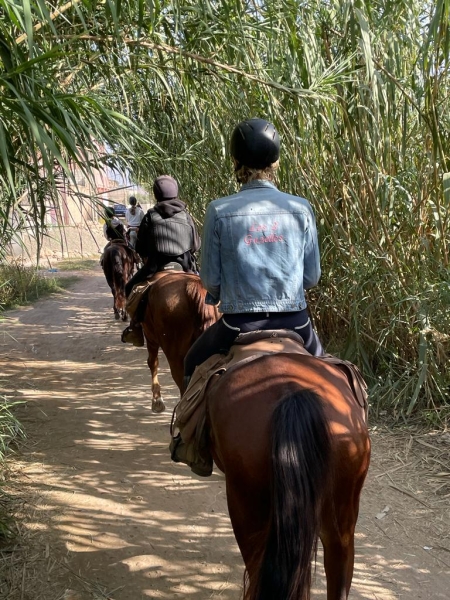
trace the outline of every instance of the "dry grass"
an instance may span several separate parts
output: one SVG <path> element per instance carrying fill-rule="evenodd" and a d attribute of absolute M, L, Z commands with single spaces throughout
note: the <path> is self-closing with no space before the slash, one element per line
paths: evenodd
<path fill-rule="evenodd" d="M 409 538 L 414 539 L 418 527 L 427 523 L 427 550 L 436 552 L 435 559 L 450 568 L 450 555 L 446 561 L 445 552 L 450 553 L 450 467 L 448 460 L 450 449 L 450 432 L 440 430 L 426 431 L 422 429 L 409 427 L 403 430 L 399 429 L 393 430 L 383 426 L 374 426 L 371 436 L 373 445 L 377 447 L 376 460 L 371 463 L 371 476 L 396 492 L 399 497 L 399 503 L 407 498 L 406 510 L 404 514 L 403 526 L 396 522 L 397 532 L 400 527 Z M 419 523 L 416 518 L 419 510 L 421 517 Z M 383 521 L 379 520 L 380 528 L 383 528 Z"/>
<path fill-rule="evenodd" d="M 113 600 L 115 590 L 109 591 L 97 582 L 81 577 L 70 568 L 70 553 L 61 542 L 48 533 L 55 512 L 43 510 L 39 492 L 30 492 L 26 484 L 29 478 L 20 460 L 16 456 L 13 462 L 10 456 L 8 468 L 3 471 L 3 484 L 7 491 L 0 496 L 0 520 L 6 524 L 0 537 L 0 599 L 5 600 Z M 21 446 L 25 446 L 29 443 L 24 441 Z M 69 580 L 70 588 L 66 585 Z"/>

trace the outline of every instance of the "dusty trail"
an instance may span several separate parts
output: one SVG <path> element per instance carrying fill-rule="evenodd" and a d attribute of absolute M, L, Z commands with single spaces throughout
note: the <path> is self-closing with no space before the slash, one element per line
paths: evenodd
<path fill-rule="evenodd" d="M 113 321 L 112 298 L 99 268 L 80 279 L 69 291 L 8 314 L 8 321 L 0 325 L 0 379 L 7 396 L 27 401 L 18 412 L 28 436 L 13 466 L 14 476 L 7 489 L 20 500 L 21 536 L 14 552 L 3 552 L 0 564 L 0 598 L 11 600 L 143 600 L 149 598 L 205 600 L 211 598 L 238 599 L 244 570 L 227 515 L 224 479 L 217 470 L 208 480 L 193 476 L 185 466 L 172 464 L 168 452 L 168 422 L 178 393 L 161 356 L 161 381 L 168 412 L 158 415 L 150 412 L 150 381 L 145 350 L 120 344 L 121 323 Z M 351 599 L 393 600 L 399 598 L 435 600 L 450 597 L 450 477 L 439 479 L 430 460 L 444 461 L 450 449 L 445 433 L 419 439 L 376 430 L 373 434 L 374 455 L 369 480 L 364 490 L 356 543 L 356 562 Z M 322 566 L 319 556 L 316 598 L 324 600 Z"/>

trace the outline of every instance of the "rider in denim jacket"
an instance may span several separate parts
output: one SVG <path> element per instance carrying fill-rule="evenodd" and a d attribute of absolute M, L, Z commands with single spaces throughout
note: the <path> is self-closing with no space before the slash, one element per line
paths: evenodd
<path fill-rule="evenodd" d="M 226 353 L 239 333 L 267 329 L 290 329 L 300 334 L 308 351 L 315 356 L 323 355 L 324 351 L 310 321 L 304 291 L 318 284 L 320 276 L 320 259 L 315 218 L 312 208 L 306 199 L 280 192 L 272 182 L 279 163 L 279 136 L 274 126 L 263 119 L 249 119 L 239 124 L 232 133 L 231 148 L 237 179 L 242 185 L 238 193 L 211 202 L 207 208 L 203 232 L 201 279 L 208 292 L 206 303 L 218 304 L 223 316 L 194 343 L 185 360 L 185 385 L 196 367 L 214 353 Z"/>
<path fill-rule="evenodd" d="M 288 312 L 306 309 L 304 290 L 316 285 L 320 277 L 320 261 L 315 220 L 311 207 L 306 200 L 278 191 L 274 184 L 266 180 L 256 180 L 243 184 L 238 194 L 211 202 L 205 216 L 201 278 L 208 293 L 207 303 L 217 304 L 220 299 L 220 309 L 223 313 Z"/>

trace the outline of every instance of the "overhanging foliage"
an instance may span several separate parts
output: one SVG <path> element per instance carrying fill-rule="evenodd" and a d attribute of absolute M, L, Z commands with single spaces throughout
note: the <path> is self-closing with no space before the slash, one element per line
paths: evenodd
<path fill-rule="evenodd" d="M 252 115 L 265 116 L 277 125 L 283 142 L 280 187 L 305 196 L 313 203 L 320 226 L 324 276 L 310 303 L 320 332 L 328 346 L 360 364 L 370 379 L 374 397 L 399 413 L 449 405 L 449 381 L 445 366 L 449 355 L 449 218 L 448 175 L 450 171 L 449 132 L 449 0 L 293 2 L 289 0 L 259 2 L 198 0 L 170 3 L 114 0 L 58 2 L 0 0 L 0 95 L 0 174 L 3 239 L 7 238 L 11 213 L 27 193 L 34 224 L 42 228 L 46 197 L 54 195 L 57 176 L 73 161 L 89 172 L 89 166 L 107 160 L 149 186 L 157 173 L 170 172 L 179 179 L 183 195 L 200 223 L 208 200 L 236 189 L 227 154 L 227 139 L 235 122 Z M 105 145 L 110 149 L 107 157 L 99 150 Z"/>

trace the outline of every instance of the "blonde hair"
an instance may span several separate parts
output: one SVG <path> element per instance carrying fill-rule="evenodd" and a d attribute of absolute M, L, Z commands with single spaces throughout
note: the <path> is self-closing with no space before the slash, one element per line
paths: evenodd
<path fill-rule="evenodd" d="M 272 182 L 274 181 L 276 176 L 276 172 L 279 166 L 279 159 L 276 162 L 263 169 L 257 169 L 248 167 L 244 165 L 235 171 L 236 177 L 238 182 L 242 184 L 248 183 L 255 180 L 266 180 Z"/>

